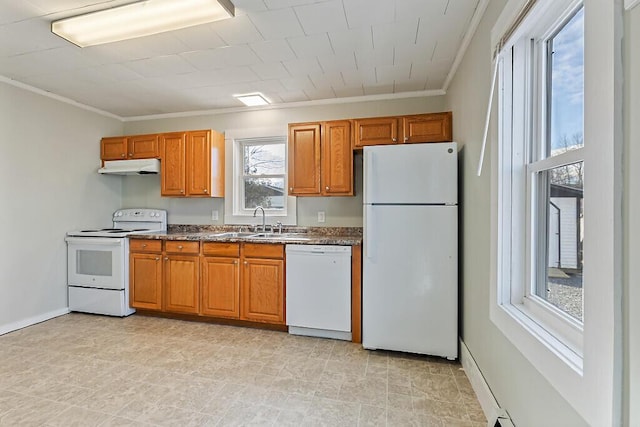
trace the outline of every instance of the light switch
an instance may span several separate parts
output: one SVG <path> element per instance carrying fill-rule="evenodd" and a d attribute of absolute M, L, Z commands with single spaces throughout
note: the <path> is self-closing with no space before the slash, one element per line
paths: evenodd
<path fill-rule="evenodd" d="M 218 221 L 219 219 L 219 211 L 217 210 L 212 210 L 211 220 L 214 221 Z"/>
<path fill-rule="evenodd" d="M 323 211 L 318 211 L 318 222 L 320 223 L 324 223 L 325 221 L 325 212 Z"/>

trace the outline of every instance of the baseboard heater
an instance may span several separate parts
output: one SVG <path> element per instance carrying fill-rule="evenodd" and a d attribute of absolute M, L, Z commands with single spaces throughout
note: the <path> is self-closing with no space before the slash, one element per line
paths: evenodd
<path fill-rule="evenodd" d="M 506 411 L 507 410 L 501 409 L 500 409 L 498 415 L 496 419 L 495 424 L 493 424 L 493 427 L 515 427 L 510 417 Z"/>

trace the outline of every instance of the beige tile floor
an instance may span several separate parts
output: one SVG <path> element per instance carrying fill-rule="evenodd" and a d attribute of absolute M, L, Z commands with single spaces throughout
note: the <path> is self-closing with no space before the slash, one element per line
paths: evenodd
<path fill-rule="evenodd" d="M 229 426 L 252 425 L 293 426 L 486 426 L 486 421 L 471 387 L 460 365 L 440 359 L 366 350 L 356 344 L 325 339 L 291 336 L 286 333 L 156 318 L 134 315 L 124 319 L 73 313 L 14 332 L 0 336 L 0 426 Z"/>

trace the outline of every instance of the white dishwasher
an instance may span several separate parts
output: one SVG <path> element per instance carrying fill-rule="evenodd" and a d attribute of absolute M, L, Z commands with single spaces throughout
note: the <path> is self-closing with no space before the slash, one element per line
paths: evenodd
<path fill-rule="evenodd" d="M 311 245 L 286 245 L 286 316 L 290 334 L 324 337 L 351 341 L 351 246 Z"/>

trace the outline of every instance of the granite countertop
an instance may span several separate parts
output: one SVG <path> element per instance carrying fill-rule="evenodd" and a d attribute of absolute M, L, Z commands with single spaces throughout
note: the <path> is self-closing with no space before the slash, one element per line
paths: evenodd
<path fill-rule="evenodd" d="M 323 245 L 334 245 L 347 246 L 362 245 L 362 228 L 354 227 L 284 227 L 281 236 L 276 232 L 271 234 L 269 238 L 259 237 L 248 237 L 216 236 L 216 234 L 239 232 L 240 226 L 208 226 L 186 225 L 170 225 L 167 232 L 157 232 L 129 235 L 130 239 L 178 240 L 213 242 L 238 242 Z M 247 233 L 245 225 L 242 232 Z M 259 235 L 259 232 L 251 233 Z"/>

